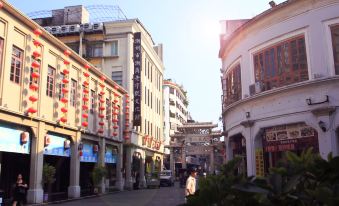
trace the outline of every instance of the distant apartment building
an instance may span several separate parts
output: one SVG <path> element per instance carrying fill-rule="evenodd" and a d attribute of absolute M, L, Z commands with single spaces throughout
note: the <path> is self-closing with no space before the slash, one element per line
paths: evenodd
<path fill-rule="evenodd" d="M 129 98 L 130 102 L 129 110 L 125 112 L 125 117 L 122 123 L 131 130 L 126 130 L 124 136 L 128 137 L 125 142 L 124 153 L 124 167 L 126 182 L 125 186 L 130 188 L 132 185 L 132 179 L 138 175 L 141 177 L 140 186 L 145 186 L 145 172 L 150 174 L 155 171 L 160 171 L 162 167 L 163 155 L 163 94 L 162 87 L 164 66 L 162 60 L 162 44 L 155 45 L 150 34 L 138 19 L 128 19 L 126 18 L 112 21 L 93 23 L 89 22 L 90 15 L 84 6 L 72 6 L 52 11 L 52 16 L 45 18 L 38 18 L 34 20 L 42 26 L 56 37 L 94 65 L 113 80 L 123 87 L 131 94 Z"/>
<path fill-rule="evenodd" d="M 170 136 L 174 134 L 177 130 L 177 126 L 181 126 L 188 121 L 189 114 L 187 106 L 188 106 L 188 100 L 186 91 L 182 87 L 170 80 L 165 80 L 163 84 L 164 104 L 164 146 L 169 145 L 171 138 Z M 169 155 L 169 149 L 165 149 L 165 153 Z"/>

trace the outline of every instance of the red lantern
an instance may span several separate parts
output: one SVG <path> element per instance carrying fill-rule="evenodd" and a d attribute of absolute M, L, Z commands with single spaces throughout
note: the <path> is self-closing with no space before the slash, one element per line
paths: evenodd
<path fill-rule="evenodd" d="M 98 132 L 99 134 L 100 132 L 100 134 L 104 132 L 103 129 L 99 129 Z"/>
<path fill-rule="evenodd" d="M 115 112 L 111 113 L 114 115 L 118 115 L 120 113 Z"/>
<path fill-rule="evenodd" d="M 130 114 L 127 110 L 125 113 L 125 115 L 129 115 Z"/>
<path fill-rule="evenodd" d="M 99 150 L 99 146 L 97 145 L 93 145 L 93 152 L 98 152 Z"/>
<path fill-rule="evenodd" d="M 83 89 L 83 93 L 88 94 L 89 92 L 89 90 L 87 89 Z"/>
<path fill-rule="evenodd" d="M 65 78 L 61 81 L 65 84 L 68 84 L 69 82 L 69 80 Z"/>
<path fill-rule="evenodd" d="M 100 127 L 101 126 L 104 126 L 104 122 L 99 122 Z"/>
<path fill-rule="evenodd" d="M 40 41 L 36 40 L 33 40 L 33 44 L 37 47 L 41 46 L 42 45 Z"/>
<path fill-rule="evenodd" d="M 37 110 L 35 108 L 31 107 L 27 110 L 27 112 L 32 114 L 37 112 Z"/>
<path fill-rule="evenodd" d="M 38 85 L 34 83 L 33 83 L 31 84 L 30 84 L 29 88 L 34 91 L 38 89 Z"/>
<path fill-rule="evenodd" d="M 89 98 L 84 96 L 83 99 L 84 103 L 85 102 L 89 101 Z"/>
<path fill-rule="evenodd" d="M 99 118 L 104 118 L 106 116 L 103 114 L 99 114 L 99 116 L 98 114 Z"/>
<path fill-rule="evenodd" d="M 124 107 L 127 109 L 131 108 L 127 105 Z"/>
<path fill-rule="evenodd" d="M 40 52 L 36 51 L 34 51 L 33 54 L 34 58 L 37 58 L 41 56 Z"/>
<path fill-rule="evenodd" d="M 83 66 L 87 69 L 90 69 L 92 67 L 88 64 L 87 64 Z"/>
<path fill-rule="evenodd" d="M 114 85 L 114 89 L 118 90 L 119 88 L 119 86 L 118 85 Z"/>
<path fill-rule="evenodd" d="M 117 123 L 118 121 L 118 119 L 113 119 L 112 122 Z"/>
<path fill-rule="evenodd" d="M 112 107 L 117 110 L 120 108 L 117 106 Z"/>
<path fill-rule="evenodd" d="M 64 108 L 61 108 L 62 113 L 66 113 L 68 110 L 69 109 L 62 107 Z"/>
<path fill-rule="evenodd" d="M 32 95 L 29 97 L 29 100 L 32 102 L 34 102 L 38 100 L 38 98 Z"/>
<path fill-rule="evenodd" d="M 64 94 L 69 92 L 70 91 L 66 88 L 62 88 L 62 93 L 64 93 Z"/>
<path fill-rule="evenodd" d="M 88 122 L 84 121 L 83 123 L 82 121 L 82 126 L 85 127 L 89 126 L 88 125 Z"/>
<path fill-rule="evenodd" d="M 61 116 L 60 121 L 64 123 L 67 122 L 67 118 L 63 117 L 62 118 Z"/>
<path fill-rule="evenodd" d="M 114 103 L 117 103 L 119 101 L 116 99 L 115 98 Z"/>
<path fill-rule="evenodd" d="M 127 99 L 126 98 L 126 103 L 130 103 L 131 102 Z"/>
<path fill-rule="evenodd" d="M 129 139 L 129 137 L 130 136 L 126 135 L 125 134 L 124 139 L 128 140 L 126 139 Z"/>
<path fill-rule="evenodd" d="M 127 122 L 129 120 L 129 116 L 127 116 L 125 118 Z"/>
<path fill-rule="evenodd" d="M 82 156 L 83 154 L 82 150 L 79 151 L 79 156 Z"/>
<path fill-rule="evenodd" d="M 87 85 L 88 87 L 89 83 L 88 81 L 84 81 L 83 83 L 86 87 Z"/>
<path fill-rule="evenodd" d="M 45 135 L 44 142 L 45 147 L 47 147 L 49 144 L 50 146 L 51 140 L 49 135 Z"/>
<path fill-rule="evenodd" d="M 99 101 L 102 103 L 106 102 L 105 101 L 105 99 L 101 98 Z"/>
<path fill-rule="evenodd" d="M 107 78 L 103 75 L 99 78 L 103 81 L 107 80 L 105 79 Z"/>
<path fill-rule="evenodd" d="M 106 93 L 104 91 L 100 91 L 100 95 L 104 95 Z"/>
<path fill-rule="evenodd" d="M 87 111 L 88 110 L 88 106 L 86 105 L 82 105 L 82 109 Z"/>
<path fill-rule="evenodd" d="M 89 77 L 91 75 L 87 72 L 85 72 L 83 73 L 85 77 Z"/>
<path fill-rule="evenodd" d="M 130 96 L 127 94 L 124 95 L 128 98 Z"/>
<path fill-rule="evenodd" d="M 99 110 L 103 111 L 104 109 L 105 111 L 105 107 L 101 106 L 103 107 L 99 107 Z"/>
<path fill-rule="evenodd" d="M 63 72 L 65 75 L 69 74 L 69 70 L 68 69 L 64 69 Z"/>
<path fill-rule="evenodd" d="M 60 101 L 66 104 L 67 102 L 68 104 L 68 99 L 66 98 L 61 98 Z"/>
<path fill-rule="evenodd" d="M 115 93 L 114 94 L 115 97 L 119 97 L 119 94 Z"/>
<path fill-rule="evenodd" d="M 113 136 L 117 136 L 118 135 L 115 131 L 113 134 Z"/>
<path fill-rule="evenodd" d="M 34 30 L 34 34 L 37 36 L 40 36 L 42 33 L 42 31 L 38 28 Z"/>
<path fill-rule="evenodd" d="M 118 126 L 114 125 L 116 126 L 113 126 L 113 129 L 118 129 Z"/>
<path fill-rule="evenodd" d="M 3 4 L 0 0 L 0 9 L 2 9 L 3 8 Z"/>
<path fill-rule="evenodd" d="M 82 116 L 83 118 L 87 119 L 88 118 L 88 114 L 87 113 L 83 113 Z"/>
<path fill-rule="evenodd" d="M 64 64 L 67 65 L 71 64 L 70 63 L 70 61 L 66 60 L 64 60 Z"/>
<path fill-rule="evenodd" d="M 33 61 L 31 65 L 33 68 L 39 68 L 40 66 L 40 65 L 37 61 Z"/>
<path fill-rule="evenodd" d="M 31 78 L 39 78 L 40 76 L 40 74 L 36 72 L 32 72 L 31 76 L 33 77 Z"/>
<path fill-rule="evenodd" d="M 23 132 L 21 133 L 20 134 L 20 141 L 21 145 L 26 144 L 28 141 L 29 137 L 29 133 L 27 132 Z"/>
<path fill-rule="evenodd" d="M 71 51 L 66 49 L 64 52 L 64 55 L 69 56 L 71 53 Z"/>

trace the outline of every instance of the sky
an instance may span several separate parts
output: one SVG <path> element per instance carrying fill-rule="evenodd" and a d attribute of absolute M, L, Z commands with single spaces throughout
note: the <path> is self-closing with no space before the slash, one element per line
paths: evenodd
<path fill-rule="evenodd" d="M 78 0 L 31 0 L 27 1 L 19 0 L 9 0 L 7 1 L 24 13 L 43 10 L 59 9 L 66 6 L 77 5 L 118 5 L 128 18 L 138 18 L 148 30 L 156 44 L 162 43 L 164 48 L 164 60 L 165 70 L 164 79 L 170 78 L 178 84 L 183 86 L 187 91 L 189 100 L 189 111 L 194 120 L 199 121 L 211 121 L 218 124 L 221 113 L 221 92 L 220 75 L 221 61 L 218 57 L 219 46 L 220 20 L 225 20 L 251 18 L 260 13 L 270 8 L 269 3 L 270 0 L 88 0 L 84 1 Z M 275 3 L 280 3 L 284 0 L 276 0 Z"/>

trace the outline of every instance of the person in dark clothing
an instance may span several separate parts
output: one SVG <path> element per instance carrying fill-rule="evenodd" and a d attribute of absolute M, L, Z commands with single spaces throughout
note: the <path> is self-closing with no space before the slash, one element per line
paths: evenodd
<path fill-rule="evenodd" d="M 26 183 L 24 182 L 21 174 L 18 174 L 14 189 L 13 199 L 13 203 L 12 206 L 21 205 L 23 205 L 26 199 L 26 191 L 28 187 Z"/>

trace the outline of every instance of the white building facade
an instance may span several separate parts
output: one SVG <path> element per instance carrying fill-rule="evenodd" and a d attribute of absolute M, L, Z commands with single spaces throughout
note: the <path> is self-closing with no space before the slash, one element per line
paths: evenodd
<path fill-rule="evenodd" d="M 188 103 L 186 93 L 180 86 L 173 82 L 166 79 L 163 84 L 164 106 L 164 146 L 169 145 L 171 138 L 170 136 L 174 134 L 177 130 L 177 126 L 181 126 L 188 121 L 188 108 L 187 110 Z M 165 154 L 169 154 L 169 149 L 165 149 Z"/>
<path fill-rule="evenodd" d="M 299 153 L 310 146 L 324 158 L 331 152 L 335 155 L 339 155 L 338 135 L 339 121 L 338 109 L 339 103 L 339 94 L 337 90 L 339 83 L 339 0 L 318 0 L 314 1 L 300 0 L 298 1 L 287 1 L 277 5 L 255 17 L 248 20 L 224 21 L 223 26 L 227 31 L 220 38 L 221 47 L 219 53 L 222 62 L 221 77 L 223 92 L 222 100 L 223 106 L 223 118 L 227 156 L 228 161 L 236 155 L 242 156 L 244 161 L 243 169 L 250 175 L 262 176 L 267 173 L 269 167 L 275 166 L 286 150 Z"/>

